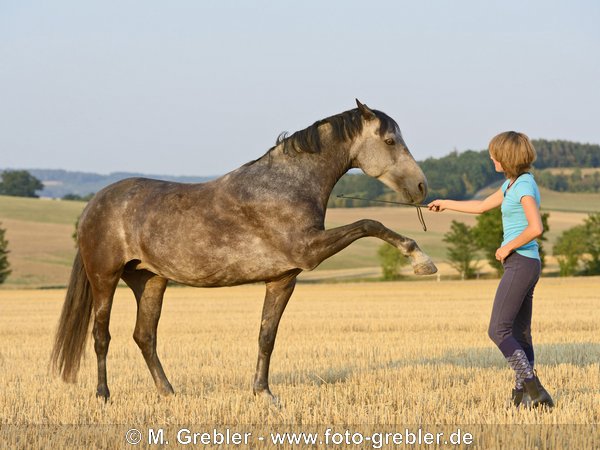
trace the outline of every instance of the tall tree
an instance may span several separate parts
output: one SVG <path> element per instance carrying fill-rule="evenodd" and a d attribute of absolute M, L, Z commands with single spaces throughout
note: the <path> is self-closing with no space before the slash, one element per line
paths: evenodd
<path fill-rule="evenodd" d="M 477 255 L 479 248 L 473 236 L 472 228 L 461 222 L 453 220 L 451 224 L 451 230 L 444 235 L 443 241 L 449 244 L 447 252 L 450 265 L 460 273 L 462 278 L 470 279 L 476 276 L 478 268 L 478 264 Z"/>
<path fill-rule="evenodd" d="M 5 238 L 5 232 L 6 230 L 0 227 L 0 285 L 4 282 L 11 272 L 10 267 L 7 256 L 9 252 L 8 249 L 8 242 Z"/>
<path fill-rule="evenodd" d="M 36 191 L 44 189 L 43 183 L 28 172 L 24 170 L 10 171 L 6 170 L 1 174 L 2 180 L 0 183 L 0 194 L 2 195 L 37 198 Z"/>

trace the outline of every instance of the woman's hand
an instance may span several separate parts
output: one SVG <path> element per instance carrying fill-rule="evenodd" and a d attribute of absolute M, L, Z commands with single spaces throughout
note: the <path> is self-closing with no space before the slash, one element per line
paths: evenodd
<path fill-rule="evenodd" d="M 427 205 L 429 210 L 432 211 L 437 212 L 441 212 L 445 210 L 446 208 L 444 205 L 444 200 L 438 199 L 436 199 Z"/>
<path fill-rule="evenodd" d="M 496 253 L 495 254 L 496 259 L 502 263 L 503 263 L 506 258 L 512 253 L 512 251 L 509 247 L 505 245 L 497 249 Z"/>

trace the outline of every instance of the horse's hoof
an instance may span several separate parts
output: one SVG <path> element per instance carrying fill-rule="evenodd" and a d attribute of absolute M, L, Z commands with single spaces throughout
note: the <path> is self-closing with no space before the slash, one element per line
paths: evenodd
<path fill-rule="evenodd" d="M 424 262 L 417 264 L 413 266 L 413 270 L 416 275 L 430 275 L 436 273 L 438 270 L 434 263 L 431 261 L 427 261 L 429 262 Z"/>
<path fill-rule="evenodd" d="M 109 390 L 107 386 L 98 386 L 96 394 L 96 397 L 105 401 L 107 403 L 110 397 L 110 393 Z"/>
<path fill-rule="evenodd" d="M 170 396 L 175 394 L 174 390 L 170 384 L 168 384 L 165 386 L 158 387 L 158 391 L 161 396 Z"/>
<path fill-rule="evenodd" d="M 266 403 L 279 408 L 280 404 L 279 399 L 271 393 L 269 389 L 264 389 L 266 390 L 256 391 L 254 393 L 255 397 L 265 402 Z"/>

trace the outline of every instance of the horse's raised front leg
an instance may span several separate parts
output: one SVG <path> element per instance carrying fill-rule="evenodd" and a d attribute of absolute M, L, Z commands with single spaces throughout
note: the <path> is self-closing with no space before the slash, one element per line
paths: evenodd
<path fill-rule="evenodd" d="M 259 339 L 259 348 L 257 364 L 253 387 L 253 391 L 255 395 L 266 395 L 271 399 L 275 399 L 269 388 L 268 380 L 270 360 L 274 345 L 278 327 L 281 318 L 289 299 L 293 292 L 296 282 L 296 277 L 299 271 L 279 280 L 266 283 L 266 294 L 263 307 Z"/>
<path fill-rule="evenodd" d="M 365 237 L 377 237 L 395 246 L 406 257 L 410 260 L 415 274 L 426 275 L 436 273 L 437 269 L 431 258 L 422 251 L 415 241 L 392 231 L 379 222 L 367 219 L 363 219 L 348 225 L 313 233 L 299 251 L 298 258 L 306 264 L 302 268 L 312 269 L 326 259 L 342 250 L 356 240 Z"/>

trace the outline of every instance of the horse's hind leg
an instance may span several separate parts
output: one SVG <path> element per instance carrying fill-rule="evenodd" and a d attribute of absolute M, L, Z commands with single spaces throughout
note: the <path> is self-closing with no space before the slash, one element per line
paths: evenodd
<path fill-rule="evenodd" d="M 274 345 L 279 322 L 290 297 L 294 289 L 298 272 L 296 272 L 291 275 L 278 281 L 268 282 L 266 285 L 266 294 L 263 307 L 261 325 L 259 339 L 259 350 L 256 371 L 254 380 L 253 391 L 255 395 L 261 394 L 273 398 L 269 388 L 268 379 L 270 360 Z"/>
<path fill-rule="evenodd" d="M 145 270 L 125 272 L 121 278 L 131 287 L 134 292 L 138 306 L 136 323 L 133 337 L 142 352 L 156 386 L 160 394 L 167 395 L 175 393 L 166 376 L 156 351 L 157 341 L 157 328 L 161 312 L 163 297 L 168 280 Z"/>
<path fill-rule="evenodd" d="M 110 340 L 109 325 L 111 309 L 115 290 L 118 282 L 118 276 L 101 276 L 97 275 L 90 278 L 90 284 L 92 289 L 94 321 L 93 329 L 94 347 L 97 358 L 98 377 L 97 392 L 97 396 L 108 400 L 110 393 L 107 384 L 106 359 Z"/>

